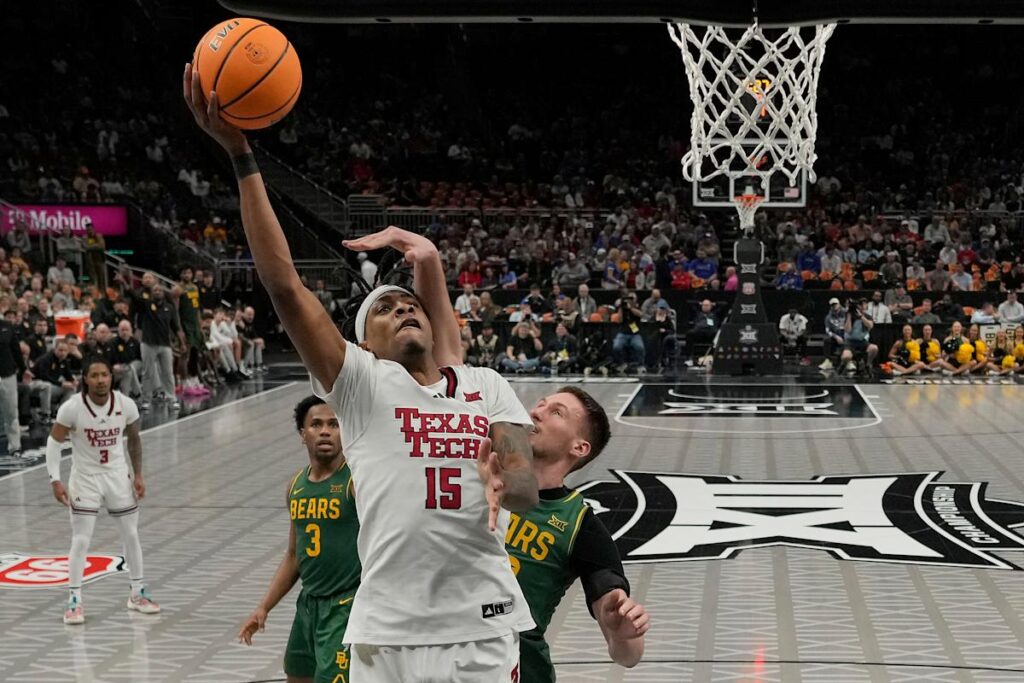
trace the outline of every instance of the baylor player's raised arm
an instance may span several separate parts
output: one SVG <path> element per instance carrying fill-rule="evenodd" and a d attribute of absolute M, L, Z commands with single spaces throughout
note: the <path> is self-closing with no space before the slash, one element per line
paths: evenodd
<path fill-rule="evenodd" d="M 184 98 L 199 127 L 216 140 L 231 156 L 238 182 L 243 228 L 261 281 L 269 293 L 276 311 L 289 337 L 298 351 L 307 370 L 324 386 L 332 386 L 341 369 L 345 355 L 345 341 L 318 300 L 302 283 L 294 267 L 286 239 L 270 203 L 254 157 L 244 134 L 220 118 L 216 93 L 203 94 L 191 64 L 186 64 L 183 80 Z"/>

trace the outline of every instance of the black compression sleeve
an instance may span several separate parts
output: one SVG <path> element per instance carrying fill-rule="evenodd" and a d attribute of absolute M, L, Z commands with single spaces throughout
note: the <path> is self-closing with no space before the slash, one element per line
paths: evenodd
<path fill-rule="evenodd" d="M 570 559 L 570 567 L 580 578 L 586 597 L 586 601 L 589 611 L 594 602 L 607 593 L 620 587 L 629 595 L 630 589 L 629 583 L 625 576 L 618 550 L 606 527 L 591 511 L 587 510 L 576 538 Z"/>

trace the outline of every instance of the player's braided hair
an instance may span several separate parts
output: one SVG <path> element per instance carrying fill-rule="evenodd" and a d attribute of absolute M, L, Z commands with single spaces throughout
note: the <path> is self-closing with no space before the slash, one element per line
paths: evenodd
<path fill-rule="evenodd" d="M 353 340 L 357 338 L 355 331 L 355 321 L 360 307 L 369 294 L 377 287 L 384 285 L 397 285 L 412 291 L 412 272 L 401 253 L 390 248 L 384 255 L 379 263 L 376 278 L 373 283 L 366 282 L 360 271 L 346 261 L 342 261 L 340 267 L 349 274 L 359 290 L 359 294 L 352 297 L 345 303 L 341 310 L 341 330 L 344 338 Z"/>

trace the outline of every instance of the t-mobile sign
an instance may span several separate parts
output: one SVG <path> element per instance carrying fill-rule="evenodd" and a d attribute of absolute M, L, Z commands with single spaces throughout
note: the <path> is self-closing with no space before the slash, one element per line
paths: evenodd
<path fill-rule="evenodd" d="M 5 234 L 14 228 L 19 219 L 25 222 L 30 235 L 59 234 L 66 228 L 70 228 L 73 234 L 84 235 L 90 219 L 97 233 L 107 236 L 116 236 L 125 235 L 127 231 L 127 211 L 124 205 L 29 205 L 19 204 L 17 205 L 0 205 L 0 231 Z"/>

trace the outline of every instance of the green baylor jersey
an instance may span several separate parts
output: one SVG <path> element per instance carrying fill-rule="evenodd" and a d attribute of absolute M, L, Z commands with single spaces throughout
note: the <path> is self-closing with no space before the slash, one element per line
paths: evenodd
<path fill-rule="evenodd" d="M 568 588 L 577 578 L 570 566 L 570 559 L 577 533 L 588 508 L 578 491 L 573 491 L 561 499 L 540 501 L 537 505 L 521 515 L 512 512 L 506 539 L 506 547 L 512 567 L 531 611 L 537 627 L 521 634 L 521 681 L 554 681 L 554 673 L 544 636 L 555 610 Z"/>
<path fill-rule="evenodd" d="M 309 481 L 309 466 L 298 473 L 291 483 L 288 498 L 290 515 L 296 535 L 296 555 L 304 593 L 313 596 L 331 596 L 353 589 L 359 585 L 361 566 L 356 549 L 359 526 L 356 510 L 350 470 L 346 463 L 327 479 L 320 482 Z"/>
<path fill-rule="evenodd" d="M 587 507 L 578 491 L 573 491 L 563 498 L 555 500 L 540 500 L 538 504 L 523 514 L 512 513 L 506 539 L 506 547 L 512 567 L 528 603 L 539 633 L 543 634 L 565 592 L 576 578 L 569 565 L 574 542 Z"/>

